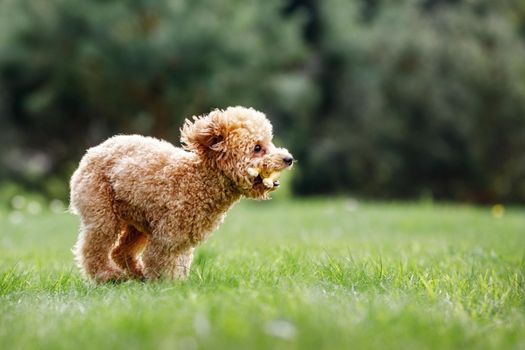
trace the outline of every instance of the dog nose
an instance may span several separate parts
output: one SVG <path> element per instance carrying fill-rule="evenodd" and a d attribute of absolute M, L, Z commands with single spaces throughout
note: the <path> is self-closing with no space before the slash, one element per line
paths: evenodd
<path fill-rule="evenodd" d="M 287 156 L 283 158 L 284 163 L 288 165 L 291 165 L 293 162 L 294 158 L 290 156 Z"/>

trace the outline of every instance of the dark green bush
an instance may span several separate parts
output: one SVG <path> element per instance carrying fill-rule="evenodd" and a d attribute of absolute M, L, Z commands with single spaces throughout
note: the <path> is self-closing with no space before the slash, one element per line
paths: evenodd
<path fill-rule="evenodd" d="M 476 201 L 525 201 L 525 6 L 518 0 L 401 0 L 395 1 L 291 0 L 286 3 L 278 1 L 163 1 L 5 0 L 0 5 L 0 181 L 7 179 L 60 198 L 67 194 L 67 180 L 84 149 L 115 133 L 139 133 L 160 136 L 176 143 L 183 118 L 228 105 L 250 105 L 268 112 L 280 139 L 301 162 L 293 178 L 295 193 L 348 193 L 384 197 L 408 197 L 427 196 Z"/>
<path fill-rule="evenodd" d="M 195 1 L 144 1 L 23 0 L 5 5 L 4 27 L 10 34 L 0 37 L 0 105 L 5 111 L 1 121 L 5 135 L 3 154 L 4 176 L 16 176 L 31 186 L 40 187 L 49 174 L 59 173 L 66 179 L 84 149 L 115 133 L 140 133 L 154 135 L 178 143 L 179 128 L 184 118 L 207 112 L 213 108 L 239 104 L 251 105 L 261 108 L 292 84 L 291 100 L 283 100 L 283 109 L 295 108 L 305 87 L 297 73 L 297 64 L 305 54 L 300 38 L 300 22 L 294 18 L 281 18 L 278 1 L 246 1 L 224 0 L 211 2 Z M 40 154 L 42 159 L 41 165 L 34 161 Z M 293 83 L 299 79 L 302 85 L 297 88 Z M 36 164 L 37 171 L 31 171 L 31 164 Z"/>
<path fill-rule="evenodd" d="M 321 192 L 352 189 L 363 194 L 378 196 L 414 196 L 423 195 L 481 201 L 508 200 L 521 201 L 525 200 L 525 59 L 525 50 L 512 21 L 502 13 L 491 12 L 480 15 L 467 6 L 440 7 L 430 11 L 411 5 L 384 5 L 371 19 L 363 20 L 361 8 L 349 6 L 345 1 L 323 1 L 325 32 L 322 46 L 329 85 L 329 105 L 312 136 L 316 139 L 306 147 L 307 163 L 296 189 L 307 192 Z"/>

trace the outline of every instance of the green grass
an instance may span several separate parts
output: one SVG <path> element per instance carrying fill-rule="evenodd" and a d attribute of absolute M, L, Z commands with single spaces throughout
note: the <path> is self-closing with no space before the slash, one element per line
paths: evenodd
<path fill-rule="evenodd" d="M 198 248 L 190 279 L 184 282 L 167 281 L 152 283 L 128 282 L 121 284 L 96 286 L 84 280 L 74 266 L 70 249 L 75 241 L 78 222 L 75 216 L 45 212 L 35 215 L 14 216 L 0 211 L 0 349 L 198 349 L 202 348 L 223 349 L 339 349 L 363 348 L 370 349 L 429 349 L 454 348 L 525 349 L 525 209 L 508 209 L 502 218 L 494 218 L 489 208 L 449 205 L 386 203 L 355 203 L 342 199 L 259 203 L 245 201 L 232 210 L 223 226 L 206 242 Z"/>

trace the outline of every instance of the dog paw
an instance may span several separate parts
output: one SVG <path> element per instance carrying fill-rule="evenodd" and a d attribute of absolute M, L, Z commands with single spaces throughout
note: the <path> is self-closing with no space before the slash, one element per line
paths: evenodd
<path fill-rule="evenodd" d="M 108 283 L 119 283 L 127 279 L 121 271 L 113 269 L 109 270 L 103 271 L 98 272 L 95 276 L 93 276 L 94 281 L 99 284 Z"/>

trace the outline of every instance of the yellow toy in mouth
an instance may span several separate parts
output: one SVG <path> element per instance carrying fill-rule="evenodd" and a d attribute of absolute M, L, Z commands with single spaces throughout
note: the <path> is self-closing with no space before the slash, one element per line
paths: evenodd
<path fill-rule="evenodd" d="M 270 189 L 279 186 L 279 182 L 278 180 L 280 176 L 281 171 L 273 171 L 269 172 L 262 170 L 258 168 L 248 168 L 247 171 L 250 176 L 255 177 L 260 177 L 265 187 Z"/>

